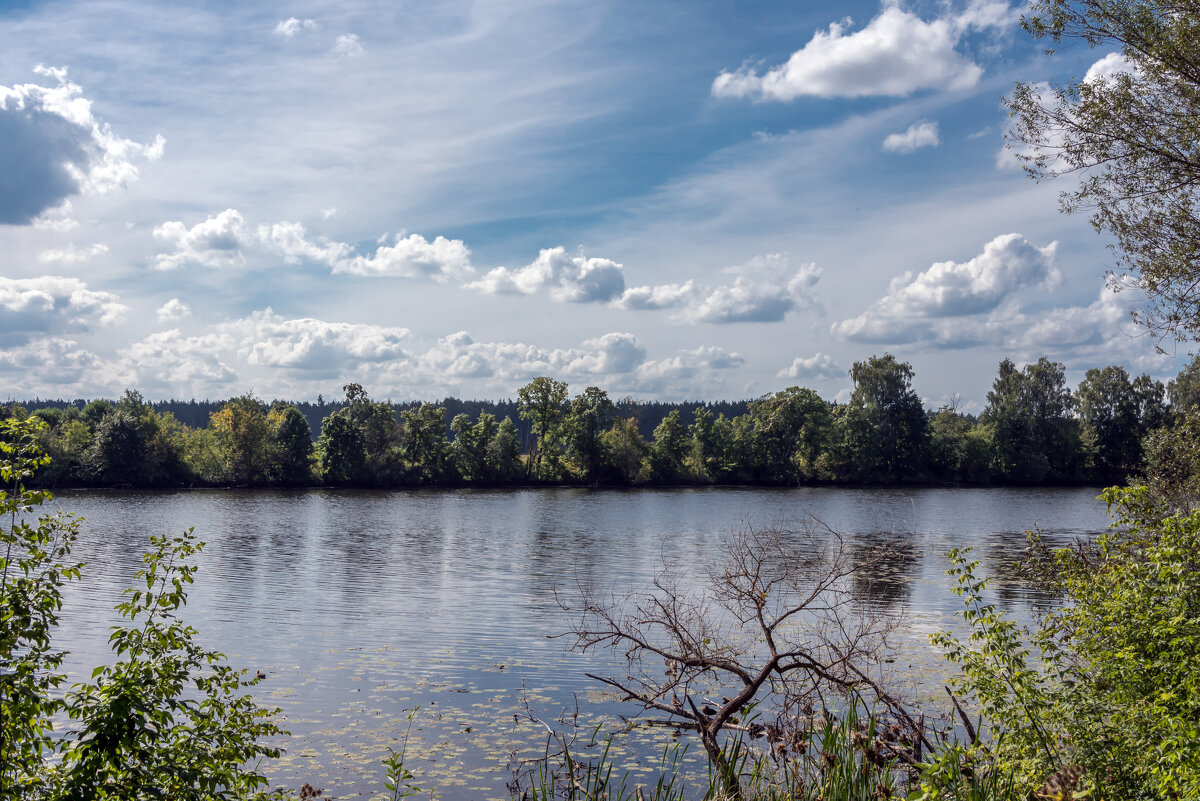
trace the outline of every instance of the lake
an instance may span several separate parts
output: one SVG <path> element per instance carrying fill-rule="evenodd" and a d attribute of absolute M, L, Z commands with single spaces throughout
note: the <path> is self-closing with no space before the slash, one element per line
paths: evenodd
<path fill-rule="evenodd" d="M 309 781 L 334 798 L 366 797 L 383 791 L 381 758 L 403 738 L 414 708 L 409 764 L 421 787 L 444 799 L 505 798 L 511 760 L 536 755 L 545 745 L 545 733 L 521 717 L 530 714 L 549 722 L 578 709 L 581 721 L 613 724 L 619 712 L 633 714 L 583 673 L 616 673 L 622 664 L 609 654 L 570 654 L 561 635 L 571 623 L 554 596 L 584 582 L 621 590 L 646 586 L 664 563 L 701 567 L 719 563 L 722 537 L 741 525 L 816 517 L 862 551 L 887 538 L 903 544 L 887 576 L 861 599 L 903 617 L 905 630 L 898 667 L 917 693 L 939 689 L 946 666 L 928 644 L 928 633 L 952 625 L 959 602 L 948 590 L 945 551 L 972 545 L 994 583 L 996 600 L 1023 618 L 1040 599 L 1015 573 L 1026 529 L 1039 527 L 1053 543 L 1093 536 L 1109 523 L 1097 489 L 725 488 L 613 491 L 556 488 L 494 491 L 311 491 L 59 492 L 52 505 L 86 517 L 75 555 L 88 563 L 83 581 L 69 587 L 57 646 L 72 651 L 66 667 L 76 679 L 107 659 L 107 627 L 118 621 L 111 608 L 137 569 L 148 536 L 193 528 L 206 544 L 184 616 L 206 646 L 224 650 L 232 664 L 268 674 L 254 692 L 262 703 L 282 707 L 287 755 L 267 770 L 275 782 L 294 789 Z M 657 748 L 635 738 L 618 746 L 631 764 L 650 770 Z"/>

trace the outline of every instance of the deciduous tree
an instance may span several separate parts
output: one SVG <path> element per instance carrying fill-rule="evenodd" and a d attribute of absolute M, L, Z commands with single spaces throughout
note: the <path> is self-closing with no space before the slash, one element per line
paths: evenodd
<path fill-rule="evenodd" d="M 1125 270 L 1130 283 L 1145 292 L 1150 301 L 1133 315 L 1157 335 L 1195 339 L 1200 332 L 1200 24 L 1196 4 L 1149 0 L 1034 0 L 1022 24 L 1035 39 L 1048 40 L 1052 48 L 1078 41 L 1105 54 L 1105 69 L 1057 85 L 1019 83 L 1006 102 L 1015 120 L 1008 142 L 1033 177 L 1040 180 L 1075 172 L 1079 181 L 1059 197 L 1064 212 L 1088 212 L 1097 231 L 1112 236 L 1118 265 Z"/>

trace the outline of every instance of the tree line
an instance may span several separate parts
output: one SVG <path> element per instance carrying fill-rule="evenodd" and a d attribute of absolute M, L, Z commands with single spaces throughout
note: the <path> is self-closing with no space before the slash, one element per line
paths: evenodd
<path fill-rule="evenodd" d="M 1089 370 L 1074 391 L 1066 384 L 1064 364 L 1044 358 L 1022 367 L 1002 360 L 982 414 L 970 416 L 949 405 L 928 411 L 913 388 L 913 367 L 887 353 L 854 364 L 850 372 L 854 388 L 847 403 L 830 402 L 810 388 L 792 387 L 743 403 L 674 405 L 610 399 L 606 391 L 591 386 L 571 397 L 567 383 L 543 376 L 520 388 L 515 401 L 394 404 L 372 400 L 360 384 L 345 385 L 343 400 L 303 405 L 242 395 L 217 404 L 203 425 L 190 424 L 130 389 L 121 400 L 4 406 L 5 417 L 41 420 L 41 445 L 52 458 L 34 479 L 47 486 L 166 487 L 195 486 L 501 486 L 536 483 L 623 486 L 652 484 L 949 483 L 1120 483 L 1141 467 L 1144 449 L 1200 404 L 1200 357 L 1167 384 L 1116 366 Z M 326 410 L 314 443 L 311 407 Z"/>

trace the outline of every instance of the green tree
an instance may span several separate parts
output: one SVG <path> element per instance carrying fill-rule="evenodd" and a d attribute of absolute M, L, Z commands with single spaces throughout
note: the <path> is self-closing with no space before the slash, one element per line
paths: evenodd
<path fill-rule="evenodd" d="M 1042 84 L 1018 84 L 1006 102 L 1016 122 L 1008 139 L 1032 176 L 1040 180 L 1078 172 L 1079 181 L 1059 196 L 1063 212 L 1089 211 L 1096 231 L 1113 236 L 1118 262 L 1135 286 L 1146 293 L 1150 303 L 1133 315 L 1160 337 L 1195 338 L 1200 329 L 1200 216 L 1197 208 L 1200 176 L 1200 16 L 1192 4 L 1145 0 L 1034 0 L 1022 25 L 1035 39 L 1048 40 L 1054 48 L 1072 41 L 1119 52 L 1127 68 L 1105 78 L 1073 78 L 1052 89 Z"/>
<path fill-rule="evenodd" d="M 340 485 L 360 485 L 391 486 L 399 484 L 405 474 L 402 461 L 401 444 L 402 433 L 391 404 L 371 401 L 361 384 L 351 383 L 343 387 L 346 394 L 345 406 L 324 419 L 316 450 L 318 471 L 323 481 Z"/>
<path fill-rule="evenodd" d="M 1165 511 L 1186 514 L 1200 508 L 1200 410 L 1178 417 L 1174 425 L 1162 427 L 1150 433 L 1144 440 L 1142 469 L 1135 483 L 1145 486 Z"/>
<path fill-rule="evenodd" d="M 751 403 L 750 414 L 754 422 L 757 443 L 756 452 L 760 459 L 760 479 L 773 483 L 807 480 L 819 477 L 818 459 L 831 445 L 833 419 L 829 404 L 814 391 L 807 388 L 791 387 Z"/>
<path fill-rule="evenodd" d="M 311 431 L 307 420 L 297 407 L 289 405 L 274 404 L 267 415 L 267 422 L 270 433 L 270 457 L 269 474 L 274 482 L 291 485 L 308 483 L 312 477 L 312 467 L 313 445 Z"/>
<path fill-rule="evenodd" d="M 678 483 L 687 477 L 685 460 L 691 445 L 686 430 L 682 424 L 678 410 L 672 410 L 655 429 L 653 443 L 649 450 L 649 460 L 652 480 L 670 483 Z"/>
<path fill-rule="evenodd" d="M 1142 433 L 1138 400 L 1127 372 L 1121 366 L 1110 366 L 1102 369 L 1089 369 L 1076 392 L 1076 404 L 1082 424 L 1084 440 L 1093 454 L 1095 475 L 1105 483 L 1120 482 L 1140 464 Z"/>
<path fill-rule="evenodd" d="M 70 486 L 88 482 L 89 477 L 87 463 L 88 452 L 92 443 L 92 431 L 78 408 L 72 406 L 63 409 L 45 408 L 37 410 L 31 415 L 46 422 L 46 427 L 41 436 L 41 446 L 50 458 L 50 462 L 38 473 L 38 482 L 43 485 L 55 486 L 62 484 Z"/>
<path fill-rule="evenodd" d="M 361 434 L 350 418 L 339 410 L 325 418 L 317 445 L 318 471 L 323 482 L 336 485 L 352 484 L 363 479 L 366 465 L 366 453 Z"/>
<path fill-rule="evenodd" d="M 1167 391 L 1172 411 L 1180 415 L 1185 415 L 1200 408 L 1200 353 L 1191 359 L 1173 380 L 1168 383 Z"/>
<path fill-rule="evenodd" d="M 622 484 L 639 484 L 649 479 L 647 461 L 650 449 L 638 429 L 637 421 L 632 418 L 617 418 L 601 436 L 603 450 L 606 455 L 612 481 Z"/>
<path fill-rule="evenodd" d="M 930 417 L 930 463 L 935 472 L 950 480 L 973 482 L 985 482 L 991 478 L 991 466 L 993 462 L 993 446 L 990 427 L 980 425 L 949 407 L 944 406 Z"/>
<path fill-rule="evenodd" d="M 693 423 L 688 429 L 691 441 L 689 460 L 693 476 L 702 481 L 712 481 L 719 472 L 721 447 L 715 437 L 715 419 L 711 410 L 702 406 L 693 411 Z"/>
<path fill-rule="evenodd" d="M 540 375 L 518 390 L 518 412 L 521 418 L 530 421 L 535 439 L 531 451 L 528 469 L 531 476 L 542 477 L 544 457 L 549 453 L 548 473 L 557 474 L 558 449 L 557 445 L 559 426 L 567 411 L 566 404 L 568 393 L 568 385 Z"/>
<path fill-rule="evenodd" d="M 77 520 L 67 516 L 40 516 L 31 522 L 25 518 L 39 504 L 51 498 L 50 493 L 27 491 L 23 485 L 47 462 L 37 442 L 45 423 L 8 418 L 0 421 L 0 481 L 6 489 L 0 492 L 0 513 L 6 525 L 0 525 L 0 799 L 32 797 L 43 783 L 47 757 L 56 749 L 50 719 L 64 707 L 60 695 L 55 692 L 66 678 L 58 672 L 65 654 L 53 648 L 52 637 L 62 605 L 63 583 L 79 578 L 80 565 L 68 561 L 77 533 Z"/>
<path fill-rule="evenodd" d="M 605 457 L 601 435 L 609 425 L 614 412 L 614 406 L 606 392 L 596 387 L 588 387 L 573 399 L 563 425 L 567 457 L 579 478 L 588 484 L 599 480 L 603 472 Z"/>
<path fill-rule="evenodd" d="M 1169 420 L 1169 410 L 1165 402 L 1165 389 L 1162 382 L 1153 379 L 1147 374 L 1143 373 L 1133 380 L 1133 390 L 1138 412 L 1138 416 L 1143 434 L 1167 424 Z"/>
<path fill-rule="evenodd" d="M 912 387 L 913 371 L 910 363 L 897 361 L 891 354 L 870 357 L 867 362 L 855 362 L 850 372 L 855 388 L 848 406 L 861 411 L 865 429 L 858 420 L 847 420 L 854 435 L 853 457 L 866 479 L 877 481 L 910 480 L 924 468 L 927 433 L 927 417 L 921 400 Z"/>
<path fill-rule="evenodd" d="M 133 485 L 137 483 L 144 459 L 145 441 L 141 425 L 137 417 L 126 409 L 114 409 L 96 425 L 89 460 L 91 471 L 101 483 L 112 485 L 124 484 Z"/>
<path fill-rule="evenodd" d="M 271 431 L 264 406 L 252 393 L 229 399 L 219 410 L 211 414 L 209 424 L 223 452 L 226 480 L 239 485 L 260 485 L 267 481 L 271 458 Z"/>
<path fill-rule="evenodd" d="M 476 422 L 472 424 L 468 415 L 459 413 L 451 422 L 451 431 L 455 434 L 451 446 L 451 457 L 458 474 L 463 478 L 476 483 L 494 483 L 498 478 L 498 465 L 494 465 L 492 461 L 494 454 L 493 443 L 500 430 L 494 416 L 488 412 L 481 412 Z"/>
<path fill-rule="evenodd" d="M 509 482 L 517 479 L 523 472 L 520 460 L 520 443 L 516 426 L 510 417 L 505 417 L 497 427 L 495 435 L 489 443 L 487 449 L 487 463 L 488 471 L 495 481 Z"/>
<path fill-rule="evenodd" d="M 418 476 L 421 483 L 435 483 L 444 479 L 450 454 L 450 446 L 446 436 L 445 408 L 422 403 L 418 408 L 403 411 L 403 451 L 413 472 Z"/>
<path fill-rule="evenodd" d="M 1071 416 L 1076 401 L 1065 383 L 1065 366 L 1043 357 L 1019 371 L 1010 359 L 1002 361 L 980 421 L 991 428 L 997 456 L 997 471 L 1003 479 L 1017 482 L 1034 483 L 1050 480 L 1075 480 L 1081 477 L 1082 463 L 1081 438 L 1078 421 Z"/>
<path fill-rule="evenodd" d="M 189 474 L 202 483 L 210 485 L 217 485 L 226 481 L 226 465 L 224 451 L 215 433 L 209 427 L 185 430 L 183 434 L 182 457 Z"/>

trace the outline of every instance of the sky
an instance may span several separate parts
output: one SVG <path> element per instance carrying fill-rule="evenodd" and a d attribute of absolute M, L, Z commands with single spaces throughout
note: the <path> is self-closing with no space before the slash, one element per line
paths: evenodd
<path fill-rule="evenodd" d="M 1106 289 L 1116 259 L 1085 217 L 1059 214 L 1058 197 L 1076 178 L 1038 184 L 1025 176 L 1004 138 L 1009 119 L 1002 101 L 1016 81 L 1049 84 L 1113 67 L 1110 51 L 1077 45 L 1050 55 L 1019 28 L 1023 6 L 999 0 L 928 2 L 755 2 L 751 0 L 517 0 L 288 3 L 7 2 L 0 0 L 0 397 L 115 397 L 132 387 L 148 398 L 334 398 L 356 381 L 376 399 L 507 398 L 538 374 L 639 399 L 744 399 L 800 384 L 845 401 L 853 363 L 887 352 L 913 365 L 914 387 L 929 405 L 981 411 L 1001 359 L 1063 361 L 1073 387 L 1088 369 L 1116 364 L 1166 380 L 1188 355 L 1168 342 L 1166 355 L 1127 318 L 1136 294 Z"/>

